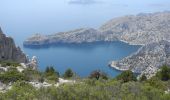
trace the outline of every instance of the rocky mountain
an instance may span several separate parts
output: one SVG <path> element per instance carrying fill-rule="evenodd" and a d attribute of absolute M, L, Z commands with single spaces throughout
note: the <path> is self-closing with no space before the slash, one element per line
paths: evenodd
<path fill-rule="evenodd" d="M 4 34 L 3 33 L 0 27 L 0 61 L 12 61 L 22 63 L 26 63 L 27 61 L 27 59 L 25 55 L 18 46 L 17 48 L 16 46 L 13 39 L 10 37 L 8 37 Z"/>
<path fill-rule="evenodd" d="M 29 38 L 24 42 L 24 46 L 40 46 L 53 44 L 64 43 L 78 43 L 104 41 L 113 41 L 118 40 L 130 43 L 131 44 L 143 45 L 146 44 L 163 40 L 165 40 L 169 41 L 170 39 L 170 12 L 159 12 L 155 13 L 151 13 L 134 15 L 126 16 L 112 19 L 98 29 L 87 28 L 85 29 L 77 29 L 72 31 L 66 32 L 62 32 L 51 35 L 43 35 L 37 34 Z"/>
<path fill-rule="evenodd" d="M 119 40 L 127 42 L 131 44 L 135 44 L 142 45 L 146 44 L 163 40 L 170 40 L 170 12 L 158 12 L 156 13 L 152 13 L 142 14 L 127 16 L 122 17 L 113 19 L 107 22 L 107 23 L 100 27 L 100 30 L 103 32 L 112 31 L 114 37 L 117 37 Z"/>
<path fill-rule="evenodd" d="M 84 28 L 80 29 L 77 29 L 72 31 L 66 32 L 62 32 L 51 35 L 46 35 L 36 34 L 29 38 L 24 42 L 24 46 L 36 46 L 51 45 L 61 43 L 80 43 L 89 42 L 87 43 L 92 42 L 103 41 L 105 38 L 105 34 L 104 34 L 97 30 L 90 28 Z M 108 32 L 107 34 L 109 34 Z"/>
<path fill-rule="evenodd" d="M 110 66 L 119 70 L 131 70 L 136 73 L 155 73 L 155 70 L 159 69 L 160 67 L 161 66 L 165 64 L 168 65 L 170 65 L 170 42 L 162 40 L 163 41 L 151 43 L 146 45 L 142 47 L 135 53 L 119 61 L 115 61 L 111 62 Z"/>

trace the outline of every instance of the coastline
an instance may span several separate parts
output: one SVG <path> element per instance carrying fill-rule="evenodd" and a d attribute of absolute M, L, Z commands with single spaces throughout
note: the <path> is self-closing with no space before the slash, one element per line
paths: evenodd
<path fill-rule="evenodd" d="M 23 47 L 25 48 L 38 49 L 43 48 L 47 48 L 61 46 L 68 46 L 72 45 L 75 46 L 73 45 L 80 46 L 84 44 L 93 45 L 91 44 L 96 44 L 109 43 L 116 42 L 120 42 L 133 46 L 144 46 L 144 44 L 138 44 L 132 43 L 122 40 L 117 40 L 109 41 L 105 40 L 107 41 L 99 41 L 85 42 L 71 42 L 69 43 L 70 42 L 66 43 L 62 42 L 64 43 L 60 42 L 49 43 L 39 44 L 29 44 L 23 43 Z"/>
<path fill-rule="evenodd" d="M 118 67 L 115 65 L 115 61 L 111 61 L 108 66 L 111 68 L 112 68 L 119 71 L 127 71 L 129 69 L 122 69 Z"/>
<path fill-rule="evenodd" d="M 31 49 L 36 49 L 51 48 L 61 46 L 71 47 L 76 46 L 76 47 L 79 46 L 89 45 L 98 44 L 102 44 L 116 42 L 124 43 L 128 45 L 135 46 L 141 46 L 138 50 L 144 45 L 142 44 L 133 44 L 129 42 L 122 40 L 117 40 L 113 41 L 100 41 L 88 42 L 74 43 L 54 43 L 50 44 L 38 45 L 27 45 L 23 47 Z M 112 68 L 118 71 L 125 71 L 129 69 L 123 69 L 119 67 L 114 64 L 115 62 L 116 61 L 111 61 L 108 65 L 108 67 Z M 135 52 L 131 54 L 132 56 Z"/>
<path fill-rule="evenodd" d="M 121 39 L 117 41 L 120 41 L 126 43 L 133 46 L 133 45 L 136 46 L 144 46 L 145 44 L 132 43 L 127 41 L 121 40 Z"/>

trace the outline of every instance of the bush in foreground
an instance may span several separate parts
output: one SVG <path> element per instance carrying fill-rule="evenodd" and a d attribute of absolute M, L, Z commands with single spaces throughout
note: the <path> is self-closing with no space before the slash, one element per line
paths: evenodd
<path fill-rule="evenodd" d="M 59 72 L 56 71 L 53 67 L 54 66 L 49 66 L 51 67 L 47 67 L 44 73 L 44 75 L 45 79 L 46 79 L 51 82 L 53 83 L 58 82 L 59 78 Z"/>
<path fill-rule="evenodd" d="M 125 83 L 126 82 L 132 81 L 136 81 L 137 80 L 135 75 L 134 75 L 132 71 L 128 70 L 121 73 L 121 74 L 117 76 L 117 79 L 120 80 Z"/>
<path fill-rule="evenodd" d="M 156 76 L 159 77 L 162 81 L 166 81 L 170 80 L 170 67 L 169 67 L 165 65 L 163 66 L 162 66 L 160 70 L 157 74 Z"/>
<path fill-rule="evenodd" d="M 73 77 L 74 73 L 70 68 L 66 70 L 63 76 L 65 78 L 69 78 Z"/>
<path fill-rule="evenodd" d="M 18 80 L 27 80 L 27 79 L 24 75 L 24 74 L 19 72 L 16 70 L 11 70 L 0 74 L 0 81 L 4 83 L 15 82 Z"/>
<path fill-rule="evenodd" d="M 93 71 L 90 75 L 89 78 L 98 80 L 101 79 L 106 79 L 107 81 L 108 77 L 107 74 L 99 70 L 95 70 L 97 71 Z"/>

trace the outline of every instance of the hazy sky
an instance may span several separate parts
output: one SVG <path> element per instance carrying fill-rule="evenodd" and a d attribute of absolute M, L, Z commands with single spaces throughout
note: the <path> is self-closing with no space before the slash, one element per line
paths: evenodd
<path fill-rule="evenodd" d="M 61 31 L 66 31 L 77 28 L 84 27 L 92 27 L 96 28 L 107 21 L 115 17 L 130 14 L 134 14 L 146 12 L 154 12 L 161 11 L 170 10 L 170 0 L 88 0 L 88 2 L 85 0 L 84 1 L 78 0 L 0 0 L 0 25 L 7 34 L 15 38 L 19 38 L 22 37 L 22 39 L 17 42 L 19 42 L 23 41 L 23 39 L 24 39 L 30 35 L 36 33 L 48 34 L 55 33 Z"/>

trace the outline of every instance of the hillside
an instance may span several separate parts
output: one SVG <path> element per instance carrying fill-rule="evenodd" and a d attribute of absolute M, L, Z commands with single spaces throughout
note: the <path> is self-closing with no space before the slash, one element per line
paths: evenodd
<path fill-rule="evenodd" d="M 156 13 L 147 13 L 135 15 L 126 16 L 118 18 L 113 19 L 107 22 L 107 23 L 100 27 L 101 32 L 110 31 L 114 34 L 110 35 L 114 37 L 117 37 L 119 40 L 127 42 L 131 44 L 143 45 L 146 44 L 163 40 L 170 40 L 170 12 L 158 12 Z"/>
<path fill-rule="evenodd" d="M 115 68 L 119 70 L 131 70 L 136 73 L 142 73 L 144 71 L 149 70 L 152 72 L 147 71 L 147 74 L 150 74 L 158 72 L 154 69 L 159 69 L 160 67 L 161 66 L 165 64 L 168 65 L 170 65 L 170 42 L 166 41 L 159 41 L 161 42 L 156 42 L 148 44 L 142 47 L 135 53 L 127 57 L 126 57 L 119 61 L 113 61 L 110 65 L 110 66 Z M 150 68 L 151 67 L 153 68 Z"/>

